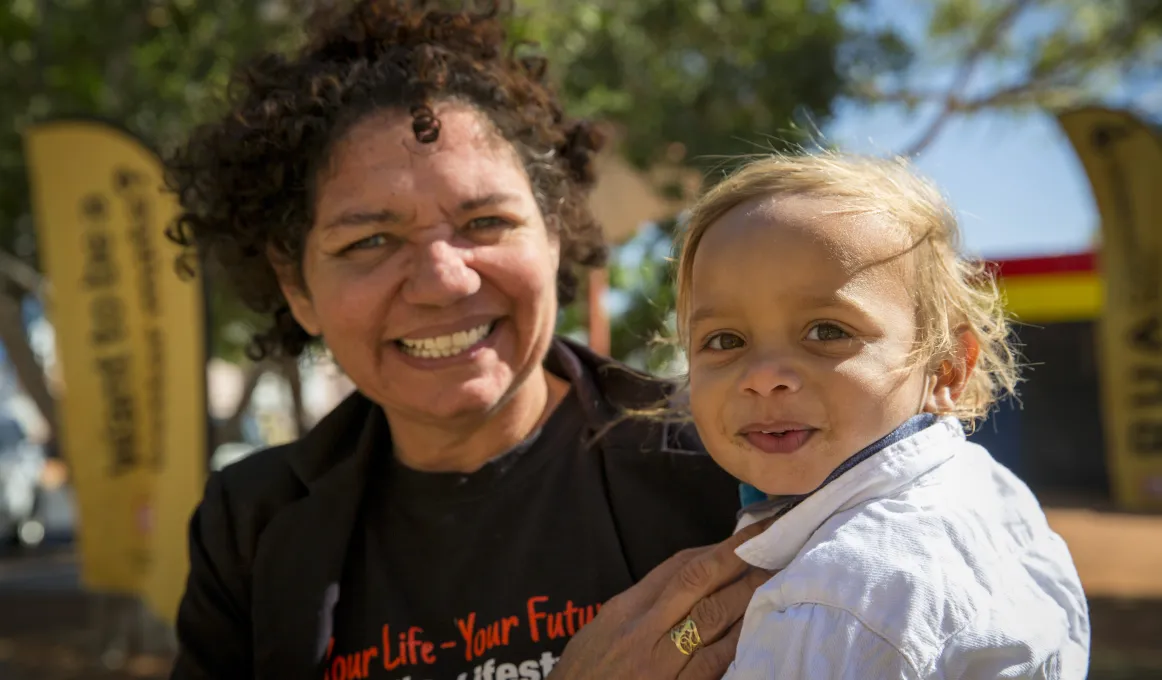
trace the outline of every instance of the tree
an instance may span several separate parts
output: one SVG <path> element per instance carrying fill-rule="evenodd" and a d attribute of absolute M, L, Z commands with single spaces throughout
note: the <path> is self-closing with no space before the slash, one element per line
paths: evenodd
<path fill-rule="evenodd" d="M 518 2 L 517 34 L 538 43 L 555 71 L 571 113 L 612 122 L 624 130 L 620 151 L 640 169 L 676 163 L 696 168 L 713 182 L 720 174 L 725 156 L 786 149 L 809 141 L 831 116 L 833 102 L 872 75 L 903 69 L 910 61 L 904 43 L 891 31 L 866 31 L 843 20 L 843 12 L 865 4 L 856 0 L 541 0 Z M 662 368 L 673 356 L 672 348 L 653 340 L 673 334 L 667 324 L 673 309 L 672 268 L 667 259 L 679 222 L 676 216 L 643 233 L 623 250 L 633 257 L 614 256 L 609 281 L 620 303 L 612 318 L 612 354 L 652 371 Z M 669 182 L 657 190 L 681 194 L 682 186 Z"/>
<path fill-rule="evenodd" d="M 859 94 L 871 102 L 901 105 L 913 112 L 930 110 L 931 122 L 901 153 L 913 156 L 928 147 L 952 118 L 989 110 L 1027 111 L 1036 110 L 1054 111 L 1096 101 L 1107 101 L 1162 115 L 1162 99 L 1157 85 L 1162 81 L 1162 0 L 933 0 L 915 4 L 916 12 L 927 9 L 925 39 L 913 49 L 925 58 L 914 61 L 917 67 L 898 78 L 883 78 L 860 89 Z M 946 81 L 940 88 L 927 85 L 933 81 Z M 983 75 L 993 84 L 981 84 Z"/>
<path fill-rule="evenodd" d="M 857 75 L 900 65 L 906 54 L 893 35 L 853 31 L 840 20 L 840 11 L 860 0 L 518 0 L 513 25 L 515 37 L 536 40 L 552 63 L 572 113 L 612 121 L 630 132 L 620 150 L 640 168 L 665 160 L 711 168 L 717 155 L 798 142 L 803 136 L 793 123 L 822 124 L 830 115 L 831 103 Z M 0 252 L 16 257 L 34 273 L 37 259 L 19 131 L 31 121 L 59 115 L 97 115 L 117 122 L 155 146 L 162 148 L 211 112 L 236 61 L 255 50 L 293 45 L 303 18 L 317 0 L 193 0 L 15 0 L 0 7 L 0 89 L 0 119 L 12 122 L 0 128 Z M 614 281 L 634 286 L 623 322 L 617 326 L 615 352 L 621 356 L 637 355 L 648 340 L 664 328 L 669 273 L 664 261 L 651 261 L 637 273 L 614 271 Z M 262 322 L 240 307 L 233 296 L 216 290 L 211 294 L 214 354 L 238 361 L 253 324 Z M 8 315 L 2 334 L 27 390 L 33 395 L 50 395 L 23 334 Z M 18 306 L 23 295 L 36 295 L 42 284 L 0 275 L 0 295 Z M 563 310 L 563 328 L 579 323 L 578 309 Z M 668 242 L 675 223 L 669 221 L 658 237 Z M 50 399 L 40 398 L 47 419 L 52 420 Z"/>
<path fill-rule="evenodd" d="M 654 1 L 636 3 L 580 3 L 569 6 L 546 31 L 554 55 L 562 55 L 564 87 L 578 111 L 590 111 L 623 123 L 631 132 L 626 155 L 641 166 L 667 158 L 666 151 L 678 149 L 669 159 L 702 160 L 698 167 L 715 171 L 714 160 L 720 155 L 793 145 L 827 122 L 832 100 L 841 97 L 872 104 L 889 103 L 931 120 L 902 154 L 915 155 L 932 143 L 951 119 L 987 110 L 1027 111 L 1056 110 L 1100 99 L 1162 114 L 1162 0 L 912 0 L 899 10 L 923 17 L 923 39 L 906 43 L 892 31 L 854 32 L 852 25 L 874 25 L 875 2 L 813 3 Z M 613 354 L 655 370 L 672 357 L 671 347 L 648 352 L 650 338 L 669 333 L 673 301 L 671 269 L 658 254 L 666 252 L 677 224 L 670 221 L 640 235 L 626 250 L 650 252 L 648 259 L 615 259 L 610 278 L 612 287 L 623 286 L 622 306 L 613 325 Z M 771 73 L 805 74 L 806 78 L 769 79 Z M 835 18 L 846 11 L 848 22 Z M 995 84 L 981 85 L 986 75 Z"/>
<path fill-rule="evenodd" d="M 34 359 L 17 311 L 25 295 L 39 295 L 43 287 L 36 272 L 37 256 L 26 171 L 22 155 L 21 132 L 29 123 L 56 116 L 97 116 L 116 122 L 155 147 L 164 147 L 211 109 L 237 59 L 259 48 L 292 42 L 307 6 L 298 0 L 84 0 L 66 3 L 59 0 L 14 0 L 0 5 L 0 119 L 6 123 L 0 127 L 0 255 L 6 263 L 0 269 L 0 313 L 0 335 L 22 383 L 52 425 L 55 421 L 43 372 Z"/>
<path fill-rule="evenodd" d="M 684 161 L 709 170 L 720 156 L 804 141 L 806 131 L 795 126 L 827 122 L 832 104 L 855 78 L 905 66 L 908 53 L 892 32 L 864 32 L 841 21 L 841 9 L 862 3 L 857 0 L 632 0 L 528 0 L 518 3 L 518 36 L 538 42 L 550 59 L 572 114 L 612 121 L 626 128 L 622 152 L 642 169 L 661 161 Z"/>

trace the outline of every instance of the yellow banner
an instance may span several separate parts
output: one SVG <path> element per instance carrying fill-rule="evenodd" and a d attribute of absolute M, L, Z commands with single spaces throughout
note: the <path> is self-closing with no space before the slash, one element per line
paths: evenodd
<path fill-rule="evenodd" d="M 1100 319 L 1099 347 L 1101 352 L 1103 404 L 1109 466 L 1116 501 L 1130 509 L 1162 509 L 1162 136 L 1127 112 L 1089 108 L 1062 114 L 1059 119 L 1090 179 L 1102 223 L 1100 266 L 1105 282 L 1104 311 Z"/>
<path fill-rule="evenodd" d="M 61 445 L 72 471 L 79 506 L 78 535 L 84 585 L 97 591 L 142 595 L 160 617 L 173 620 L 187 570 L 186 525 L 203 487 L 207 464 L 206 363 L 204 297 L 200 279 L 182 280 L 173 266 L 180 249 L 163 235 L 178 210 L 175 196 L 163 189 L 163 168 L 158 158 L 137 140 L 112 126 L 90 121 L 62 121 L 35 126 L 24 135 L 41 261 L 51 286 L 50 317 L 54 327 L 64 386 L 60 407 Z"/>

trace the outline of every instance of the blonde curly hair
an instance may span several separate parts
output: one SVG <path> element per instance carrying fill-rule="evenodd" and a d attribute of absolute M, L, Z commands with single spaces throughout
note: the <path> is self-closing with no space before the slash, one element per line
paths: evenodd
<path fill-rule="evenodd" d="M 906 229 L 913 239 L 912 253 L 916 278 L 914 293 L 918 325 L 913 367 L 921 362 L 935 369 L 944 361 L 955 358 L 960 348 L 959 335 L 971 331 L 980 345 L 975 365 L 951 415 L 957 416 L 970 431 L 1002 396 L 1014 394 L 1019 380 L 1018 355 L 1010 341 L 1009 323 L 995 278 L 984 262 L 960 255 L 960 230 L 952 210 L 937 188 L 917 174 L 905 158 L 890 159 L 830 152 L 814 154 L 790 155 L 776 154 L 753 157 L 700 198 L 688 213 L 677 268 L 677 330 L 681 347 L 689 352 L 689 320 L 694 259 L 700 242 L 707 230 L 731 209 L 750 200 L 766 196 L 795 196 L 824 199 L 836 206 L 828 213 L 847 215 L 873 215 L 888 218 Z"/>

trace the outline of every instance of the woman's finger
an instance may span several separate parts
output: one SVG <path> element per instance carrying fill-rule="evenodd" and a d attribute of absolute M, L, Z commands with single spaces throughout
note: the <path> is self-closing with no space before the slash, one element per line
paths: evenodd
<path fill-rule="evenodd" d="M 698 601 L 736 580 L 749 569 L 749 565 L 735 554 L 735 549 L 765 528 L 766 522 L 749 526 L 708 550 L 697 554 L 674 571 L 659 595 L 649 617 L 643 620 L 643 624 L 657 631 L 667 631 L 676 623 L 686 617 Z"/>
<path fill-rule="evenodd" d="M 708 649 L 714 649 L 714 655 L 721 653 L 721 631 L 743 615 L 751 591 L 770 576 L 761 572 L 739 579 L 738 574 L 747 570 L 745 565 L 737 572 L 731 564 L 702 566 L 713 578 L 704 589 L 714 596 L 713 604 L 704 606 L 697 615 L 708 619 L 705 646 L 690 656 L 684 655 L 670 638 L 670 629 L 696 607 L 702 596 L 680 592 L 674 584 L 689 578 L 681 575 L 691 562 L 703 560 L 715 553 L 713 559 L 725 561 L 726 556 L 741 563 L 733 554 L 734 548 L 765 529 L 765 523 L 747 528 L 721 544 L 683 551 L 652 570 L 642 581 L 609 601 L 594 618 L 571 639 L 554 669 L 554 678 L 578 680 L 594 678 L 656 678 L 662 680 L 674 680 L 685 667 Z M 731 644 L 726 664 L 734 657 Z M 715 612 L 719 612 L 723 624 L 718 623 Z M 697 661 L 699 667 L 705 666 L 708 661 Z M 739 582 L 724 589 L 730 582 Z"/>
<path fill-rule="evenodd" d="M 714 545 L 683 549 L 658 565 L 636 584 L 625 592 L 630 593 L 650 604 L 656 601 L 662 592 L 679 570 L 692 560 L 714 549 Z"/>
<path fill-rule="evenodd" d="M 677 680 L 720 680 L 729 668 L 735 657 L 737 645 L 741 632 L 742 622 L 740 621 L 733 625 L 721 639 L 714 643 L 699 649 L 689 658 L 689 662 L 677 673 Z"/>
<path fill-rule="evenodd" d="M 758 587 L 770 579 L 770 573 L 762 570 L 750 569 L 739 579 L 716 592 L 709 595 L 696 603 L 689 615 L 697 626 L 702 644 L 707 646 L 718 641 L 737 623 L 742 620 L 750 601 Z"/>
<path fill-rule="evenodd" d="M 699 646 L 692 655 L 685 654 L 668 631 L 656 642 L 653 658 L 663 677 L 674 677 L 669 672 L 677 673 L 708 647 L 712 646 L 722 639 L 741 622 L 754 591 L 771 577 L 767 571 L 752 569 L 735 582 L 697 602 L 691 610 L 689 617 L 694 623 Z"/>

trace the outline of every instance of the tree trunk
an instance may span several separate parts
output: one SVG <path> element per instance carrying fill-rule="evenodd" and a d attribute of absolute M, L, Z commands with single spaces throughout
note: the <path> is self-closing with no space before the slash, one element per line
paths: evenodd
<path fill-rule="evenodd" d="M 215 430 L 215 449 L 221 444 L 243 440 L 242 422 L 250 403 L 258 382 L 270 367 L 266 362 L 255 362 L 248 366 L 244 374 L 244 382 L 238 403 L 232 415 Z"/>
<path fill-rule="evenodd" d="M 605 307 L 605 295 L 609 287 L 608 268 L 590 270 L 588 278 L 587 293 L 587 319 L 589 346 L 595 353 L 605 356 L 609 356 L 611 352 L 611 334 L 608 313 Z"/>
<path fill-rule="evenodd" d="M 281 372 L 288 382 L 291 391 L 293 414 L 296 430 L 296 437 L 300 437 L 307 431 L 306 416 L 303 400 L 302 383 L 302 378 L 297 359 L 291 358 L 281 360 Z"/>
<path fill-rule="evenodd" d="M 25 331 L 21 311 L 21 300 L 0 284 L 0 342 L 4 345 L 8 360 L 11 364 L 22 387 L 35 404 L 49 427 L 50 439 L 56 439 L 58 432 L 54 397 L 49 389 L 45 374 L 32 349 Z"/>

